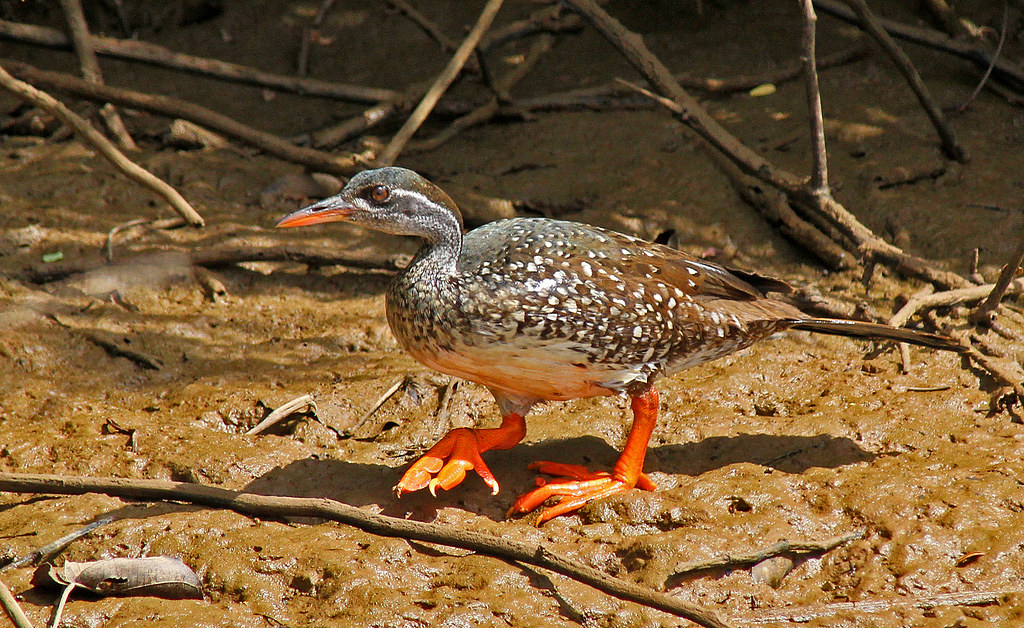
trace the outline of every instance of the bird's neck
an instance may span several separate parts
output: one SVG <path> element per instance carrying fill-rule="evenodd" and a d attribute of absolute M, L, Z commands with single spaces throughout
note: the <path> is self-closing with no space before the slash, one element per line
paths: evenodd
<path fill-rule="evenodd" d="M 418 282 L 427 283 L 449 279 L 457 273 L 457 265 L 462 249 L 463 237 L 461 224 L 453 217 L 437 221 L 427 233 L 423 234 L 424 242 L 405 272 L 408 279 L 414 279 Z"/>

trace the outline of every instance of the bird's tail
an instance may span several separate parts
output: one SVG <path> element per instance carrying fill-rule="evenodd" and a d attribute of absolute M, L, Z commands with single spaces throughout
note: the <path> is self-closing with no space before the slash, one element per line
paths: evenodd
<path fill-rule="evenodd" d="M 791 328 L 826 334 L 877 339 L 883 339 L 909 343 L 949 351 L 962 352 L 963 348 L 957 341 L 945 336 L 873 323 L 838 319 L 801 319 L 790 319 Z"/>

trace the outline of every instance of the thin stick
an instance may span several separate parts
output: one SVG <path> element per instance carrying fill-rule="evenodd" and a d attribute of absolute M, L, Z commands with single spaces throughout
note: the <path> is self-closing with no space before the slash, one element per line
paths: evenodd
<path fill-rule="evenodd" d="M 310 49 L 314 36 L 318 33 L 323 21 L 333 5 L 335 0 L 323 0 L 320 7 L 314 17 L 311 24 L 303 28 L 299 55 L 297 65 L 297 76 L 302 77 L 306 77 L 308 73 L 308 64 Z"/>
<path fill-rule="evenodd" d="M 892 326 L 901 327 L 917 312 L 940 307 L 944 307 L 983 299 L 996 293 L 997 283 L 926 294 L 919 293 L 910 298 L 904 306 L 890 319 L 888 324 Z M 1011 279 L 1003 289 L 1000 298 L 1007 293 L 1018 294 L 1024 292 L 1024 278 L 1013 279 L 1011 274 Z"/>
<path fill-rule="evenodd" d="M 504 0 L 488 0 L 476 23 L 447 65 L 402 127 L 395 135 L 379 157 L 378 162 L 383 165 L 390 165 L 395 161 L 408 141 L 424 121 L 443 94 L 461 71 L 466 62 L 490 25 Z"/>
<path fill-rule="evenodd" d="M 724 554 L 708 559 L 679 562 L 672 571 L 671 577 L 676 577 L 685 574 L 712 569 L 728 568 L 754 564 L 775 556 L 783 554 L 795 555 L 824 553 L 851 541 L 863 538 L 866 533 L 863 529 L 819 541 L 792 542 L 784 540 L 762 549 L 742 554 Z"/>
<path fill-rule="evenodd" d="M 186 224 L 179 218 L 165 219 L 141 219 L 136 219 L 117 225 L 109 230 L 105 242 L 104 249 L 106 258 L 108 262 L 114 262 L 114 239 L 117 234 L 133 227 L 140 226 L 146 226 L 151 230 L 176 229 Z"/>
<path fill-rule="evenodd" d="M 860 20 L 860 25 L 869 35 L 875 39 L 889 56 L 908 83 L 926 112 L 940 138 L 943 152 L 952 159 L 963 162 L 966 158 L 963 148 L 958 144 L 954 134 L 939 106 L 935 102 L 910 59 L 889 35 L 878 21 L 864 0 L 841 0 L 851 8 Z"/>
<path fill-rule="evenodd" d="M 32 625 L 9 588 L 0 580 L 0 604 L 16 628 L 32 628 Z"/>
<path fill-rule="evenodd" d="M 293 245 L 279 245 L 262 248 L 226 245 L 213 245 L 192 250 L 189 254 L 192 263 L 209 268 L 220 268 L 244 262 L 283 262 L 290 261 L 316 266 L 345 266 L 351 268 L 374 270 L 400 270 L 408 264 L 410 256 L 403 254 L 395 254 L 386 256 L 336 251 L 313 247 Z M 70 276 L 104 268 L 105 264 L 80 260 L 63 263 L 43 264 L 28 271 L 26 278 L 34 283 L 46 283 L 66 278 Z M 169 249 L 148 249 L 134 252 L 132 257 L 137 259 L 150 255 L 167 253 Z"/>
<path fill-rule="evenodd" d="M 641 37 L 627 29 L 592 0 L 567 0 L 566 4 L 586 19 L 626 57 L 627 61 L 649 81 L 657 91 L 676 103 L 679 109 L 675 116 L 716 149 L 728 157 L 747 174 L 753 175 L 780 189 L 796 189 L 803 183 L 799 177 L 779 169 L 745 145 L 723 127 L 691 96 L 682 88 L 664 64 L 648 50 Z"/>
<path fill-rule="evenodd" d="M 88 81 L 94 83 L 103 83 L 103 77 L 94 51 L 92 47 L 91 38 L 80 0 L 61 0 L 61 5 L 68 25 L 75 51 L 78 57 L 83 76 Z M 102 107 L 100 112 L 108 128 L 117 140 L 122 150 L 139 150 L 114 106 L 107 104 Z"/>
<path fill-rule="evenodd" d="M 393 100 L 382 102 L 370 107 L 358 115 L 336 124 L 313 132 L 308 136 L 309 142 L 315 147 L 321 149 L 337 145 L 347 141 L 363 133 L 373 127 L 394 117 L 403 111 L 408 111 L 408 103 L 420 100 L 426 88 L 414 84 L 405 92 L 399 95 Z"/>
<path fill-rule="evenodd" d="M 900 342 L 898 345 L 901 363 L 901 373 L 910 373 L 910 352 L 908 343 Z M 908 302 L 925 297 L 934 293 L 934 285 L 928 284 L 912 295 Z M 914 312 L 909 310 L 905 314 L 901 309 L 900 314 L 906 317 L 900 320 L 898 326 L 903 326 Z M 892 320 L 896 320 L 895 315 Z"/>
<path fill-rule="evenodd" d="M 37 89 L 28 83 L 15 78 L 0 65 L 0 85 L 21 99 L 45 110 L 75 130 L 80 136 L 127 176 L 161 196 L 190 224 L 197 227 L 203 226 L 206 222 L 175 189 L 151 173 L 127 158 L 104 136 L 100 133 L 87 121 L 48 94 Z"/>
<path fill-rule="evenodd" d="M 821 230 L 825 222 L 854 245 L 850 248 L 859 255 L 888 263 L 904 275 L 921 278 L 945 288 L 964 286 L 967 281 L 954 273 L 936 268 L 926 260 L 909 254 L 881 239 L 833 198 L 813 197 L 800 177 L 777 167 L 750 149 L 715 121 L 678 83 L 664 65 L 648 50 L 639 36 L 629 31 L 591 0 L 565 0 L 578 12 L 589 20 L 626 58 L 650 82 L 676 106 L 672 110 L 675 116 L 745 173 L 784 192 L 794 208 L 801 211 Z"/>
<path fill-rule="evenodd" d="M 283 404 L 277 408 L 258 424 L 246 432 L 245 435 L 255 435 L 261 433 L 301 408 L 307 409 L 315 414 L 316 410 L 316 405 L 311 394 L 305 394 Z"/>
<path fill-rule="evenodd" d="M 122 88 L 92 84 L 67 74 L 40 70 L 26 64 L 5 61 L 4 63 L 13 74 L 33 83 L 96 101 L 109 102 L 174 118 L 182 118 L 242 141 L 279 158 L 306 166 L 316 171 L 349 177 L 364 168 L 361 157 L 353 154 L 334 155 L 317 150 L 296 146 L 272 134 L 257 130 L 228 117 L 198 105 L 167 96 L 141 93 Z"/>
<path fill-rule="evenodd" d="M 359 103 L 372 104 L 392 99 L 399 94 L 393 90 L 334 83 L 319 80 L 274 74 L 237 64 L 178 53 L 158 45 L 135 40 L 122 40 L 115 38 L 93 35 L 91 39 L 95 52 L 101 55 L 187 71 L 239 83 L 271 88 L 281 91 Z M 65 35 L 57 30 L 0 20 L 0 38 L 56 48 L 70 48 L 70 43 Z"/>
<path fill-rule="evenodd" d="M 756 209 L 761 216 L 782 234 L 812 252 L 827 266 L 833 270 L 848 269 L 857 266 L 854 258 L 831 240 L 813 225 L 796 215 L 783 194 L 775 190 L 767 189 L 758 183 L 757 179 L 741 172 L 734 162 L 719 158 L 719 164 L 726 172 L 734 187 L 741 196 Z M 615 79 L 620 83 L 660 104 L 674 113 L 682 115 L 683 110 L 680 105 L 673 101 L 627 81 Z"/>
<path fill-rule="evenodd" d="M 977 85 L 972 92 L 956 110 L 957 114 L 963 113 L 984 87 L 988 81 L 997 62 L 1000 57 L 1005 42 L 1008 29 L 1009 19 L 1009 4 L 1008 0 L 1004 0 L 1002 24 L 999 38 L 996 49 L 993 54 L 993 59 L 986 70 Z"/>
<path fill-rule="evenodd" d="M 398 12 L 406 17 L 417 26 L 421 29 L 432 39 L 437 42 L 443 51 L 448 54 L 454 54 L 458 48 L 458 43 L 449 38 L 435 23 L 414 7 L 405 0 L 385 0 L 389 5 Z"/>
<path fill-rule="evenodd" d="M 514 69 L 494 84 L 495 93 L 488 102 L 477 109 L 455 120 L 445 129 L 430 139 L 415 143 L 415 151 L 428 151 L 436 149 L 447 142 L 466 129 L 486 123 L 499 113 L 501 106 L 501 101 L 508 98 L 509 91 L 533 69 L 540 60 L 551 48 L 555 41 L 555 35 L 545 34 L 534 41 L 522 62 Z"/>
<path fill-rule="evenodd" d="M 577 560 L 563 557 L 550 550 L 545 544 L 523 542 L 448 525 L 434 524 L 376 514 L 328 498 L 304 498 L 273 496 L 233 491 L 211 486 L 156 480 L 74 477 L 40 474 L 0 473 L 0 491 L 23 493 L 81 494 L 100 493 L 123 498 L 157 501 L 176 501 L 232 510 L 245 515 L 263 517 L 316 517 L 340 522 L 380 536 L 395 537 L 461 548 L 505 560 L 529 564 L 560 573 L 620 599 L 632 601 L 685 618 L 708 628 L 728 628 L 725 623 L 708 610 L 684 602 L 675 597 L 617 578 Z"/>
<path fill-rule="evenodd" d="M 99 63 L 96 59 L 96 54 L 92 47 L 92 39 L 89 35 L 89 26 L 86 22 L 81 0 L 60 0 L 60 5 L 65 16 L 78 59 L 79 65 L 82 69 L 82 77 L 91 83 L 103 83 L 103 76 L 99 69 Z M 110 131 L 121 146 L 121 151 L 138 151 L 138 147 L 135 142 L 113 104 L 107 103 L 99 110 L 99 114 Z"/>
<path fill-rule="evenodd" d="M 85 536 L 100 527 L 108 524 L 116 520 L 115 516 L 107 515 L 100 518 L 29 553 L 25 556 L 2 568 L 0 570 L 16 569 L 37 564 L 44 559 L 48 558 L 61 551 L 73 542 Z"/>
<path fill-rule="evenodd" d="M 352 426 L 344 430 L 344 436 L 351 436 L 360 428 L 393 396 L 400 390 L 410 384 L 412 378 L 408 375 L 404 375 L 398 379 L 382 394 L 378 398 L 371 406 Z"/>
<path fill-rule="evenodd" d="M 885 19 L 876 17 L 876 22 L 894 37 L 917 44 L 945 52 L 966 60 L 972 63 L 981 70 L 987 69 L 989 65 L 994 65 L 993 77 L 1018 90 L 1024 88 L 1024 69 L 1006 58 L 995 58 L 983 47 L 967 42 L 953 39 L 944 34 L 933 29 L 916 27 Z M 814 0 L 814 5 L 818 9 L 845 21 L 860 26 L 855 13 L 844 5 L 845 0 Z"/>
<path fill-rule="evenodd" d="M 64 608 L 69 597 L 73 590 L 78 586 L 78 582 L 72 581 L 66 585 L 62 591 L 61 595 L 53 613 L 53 617 L 51 623 L 51 628 L 59 628 Z"/>
<path fill-rule="evenodd" d="M 931 609 L 944 606 L 978 606 L 998 603 L 1005 598 L 1019 595 L 1023 592 L 1020 588 L 991 591 L 972 591 L 952 593 L 942 593 L 929 596 L 870 600 L 851 602 L 837 602 L 811 606 L 777 609 L 760 609 L 756 612 L 733 617 L 737 621 L 744 624 L 805 623 L 824 617 L 832 619 L 852 613 L 868 613 L 891 612 L 903 608 Z"/>
<path fill-rule="evenodd" d="M 1008 262 L 1002 269 L 999 276 L 990 293 L 983 303 L 968 317 L 971 322 L 977 324 L 982 322 L 990 324 L 994 321 L 996 308 L 1005 295 L 1024 259 L 1024 236 L 1022 236 L 1021 241 Z"/>
<path fill-rule="evenodd" d="M 812 142 L 813 165 L 811 179 L 812 194 L 818 197 L 829 197 L 831 193 L 829 187 L 827 161 L 822 108 L 816 64 L 816 25 L 817 19 L 811 0 L 801 0 L 805 18 L 802 59 L 805 78 L 806 97 L 808 102 Z"/>

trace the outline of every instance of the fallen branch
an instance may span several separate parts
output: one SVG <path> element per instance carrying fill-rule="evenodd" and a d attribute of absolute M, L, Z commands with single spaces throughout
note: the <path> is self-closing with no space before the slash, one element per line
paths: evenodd
<path fill-rule="evenodd" d="M 378 158 L 378 162 L 382 165 L 393 164 L 411 137 L 425 120 L 441 97 L 458 75 L 495 17 L 504 0 L 488 0 L 476 23 L 451 59 L 404 124 L 394 136 Z"/>
<path fill-rule="evenodd" d="M 620 599 L 632 601 L 688 619 L 702 626 L 713 628 L 728 628 L 726 624 L 706 609 L 688 604 L 672 596 L 619 579 L 579 561 L 555 554 L 543 544 L 525 542 L 446 525 L 434 524 L 376 514 L 328 498 L 303 498 L 261 495 L 195 484 L 156 480 L 74 477 L 40 474 L 0 473 L 0 491 L 22 493 L 79 494 L 100 493 L 116 497 L 154 501 L 174 501 L 227 509 L 249 516 L 268 517 L 316 517 L 344 523 L 373 534 L 457 547 L 504 560 L 524 563 L 557 572 Z"/>
<path fill-rule="evenodd" d="M 921 311 L 942 307 L 946 307 L 962 303 L 978 301 L 987 296 L 991 297 L 996 291 L 998 284 L 988 284 L 979 286 L 926 294 L 919 293 L 910 298 L 889 321 L 889 325 L 899 327 L 904 325 L 915 314 Z M 1000 294 L 1000 298 L 1006 294 L 1017 294 L 1024 293 L 1024 278 L 1018 278 L 1006 282 Z"/>
<path fill-rule="evenodd" d="M 83 78 L 91 83 L 103 83 L 102 74 L 92 46 L 92 42 L 80 0 L 61 0 L 61 4 L 71 35 L 75 50 L 80 62 Z M 115 136 L 122 150 L 139 150 L 114 106 L 107 103 L 99 111 L 110 132 Z"/>
<path fill-rule="evenodd" d="M 45 110 L 75 130 L 82 138 L 129 178 L 152 190 L 163 198 L 190 224 L 197 227 L 203 226 L 205 221 L 188 202 L 171 186 L 126 157 L 104 136 L 100 133 L 87 121 L 48 94 L 13 76 L 0 63 L 0 86 L 11 92 L 21 99 Z"/>
<path fill-rule="evenodd" d="M 448 142 L 463 130 L 486 123 L 495 117 L 500 111 L 502 100 L 507 99 L 509 91 L 528 74 L 551 48 L 555 41 L 554 35 L 546 34 L 533 42 L 523 61 L 510 72 L 494 83 L 495 93 L 488 102 L 477 109 L 455 120 L 445 129 L 430 139 L 410 144 L 410 149 L 418 151 L 428 151 L 433 150 Z"/>
<path fill-rule="evenodd" d="M 262 433 L 280 421 L 294 413 L 300 409 L 316 414 L 316 405 L 311 394 L 305 394 L 291 400 L 275 409 L 257 425 L 245 432 L 245 435 L 254 435 Z"/>
<path fill-rule="evenodd" d="M 973 324 L 984 323 L 990 325 L 994 320 L 996 308 L 1012 284 L 1021 282 L 1013 279 L 1024 260 L 1024 236 L 1021 241 L 1008 262 L 1004 265 L 996 282 L 992 287 L 991 292 L 982 304 L 968 317 Z"/>
<path fill-rule="evenodd" d="M 12 74 L 32 83 L 95 101 L 113 103 L 173 118 L 182 118 L 241 141 L 282 159 L 306 166 L 316 171 L 348 177 L 364 168 L 360 156 L 352 154 L 334 155 L 317 150 L 296 146 L 272 134 L 257 130 L 228 117 L 198 105 L 167 96 L 141 93 L 123 88 L 92 84 L 71 75 L 41 70 L 23 63 L 2 61 Z"/>
<path fill-rule="evenodd" d="M 783 193 L 773 189 L 766 189 L 758 179 L 743 173 L 732 161 L 728 161 L 715 152 L 713 156 L 727 175 L 737 193 L 759 213 L 763 219 L 775 228 L 783 235 L 814 254 L 831 270 L 842 270 L 856 267 L 856 260 L 817 228 L 797 215 L 793 210 Z M 618 79 L 620 83 L 652 99 L 671 111 L 678 114 L 683 111 L 678 104 L 671 100 L 657 95 L 646 89 L 625 81 Z"/>
<path fill-rule="evenodd" d="M 640 36 L 630 31 L 591 0 L 567 0 L 566 4 L 586 19 L 611 43 L 623 54 L 629 63 L 649 81 L 662 94 L 679 106 L 675 116 L 716 149 L 731 159 L 744 173 L 752 175 L 780 189 L 796 189 L 803 183 L 801 178 L 778 168 L 741 142 L 723 127 L 693 98 L 682 88 L 665 65 L 648 50 Z"/>
<path fill-rule="evenodd" d="M 940 138 L 943 151 L 949 158 L 962 162 L 966 159 L 964 150 L 958 143 L 953 132 L 940 108 L 931 96 L 928 90 L 910 59 L 889 35 L 864 0 L 842 0 L 856 15 L 859 21 L 858 26 L 875 39 L 890 58 L 907 81 L 935 128 Z"/>
<path fill-rule="evenodd" d="M 810 182 L 812 195 L 819 197 L 831 197 L 829 186 L 826 149 L 822 109 L 816 60 L 816 25 L 817 19 L 811 0 L 801 0 L 805 18 L 804 24 L 802 62 L 805 81 L 805 89 L 809 112 L 813 164 Z"/>
<path fill-rule="evenodd" d="M 70 533 L 63 536 L 48 544 L 29 553 L 25 556 L 1 568 L 0 572 L 10 569 L 18 569 L 23 567 L 36 565 L 43 560 L 53 557 L 73 542 L 87 535 L 96 529 L 116 520 L 112 515 L 106 515 Z"/>
<path fill-rule="evenodd" d="M 423 31 L 441 47 L 442 51 L 449 55 L 454 55 L 458 48 L 458 43 L 450 38 L 431 20 L 405 0 L 385 0 L 395 10 L 406 17 Z M 479 58 L 475 58 L 467 60 L 466 67 L 468 72 L 476 73 L 480 72 Z"/>
<path fill-rule="evenodd" d="M 944 606 L 978 606 L 998 603 L 1006 597 L 1019 595 L 1024 592 L 1019 589 L 991 591 L 975 591 L 955 593 L 944 593 L 923 597 L 885 599 L 850 602 L 836 602 L 818 605 L 778 609 L 760 609 L 755 613 L 732 616 L 738 623 L 749 624 L 806 623 L 816 619 L 826 617 L 834 619 L 840 614 L 851 613 L 867 613 L 890 612 L 897 609 L 914 608 L 926 610 Z"/>
<path fill-rule="evenodd" d="M 669 578 L 676 579 L 680 576 L 706 570 L 717 569 L 726 569 L 754 564 L 778 555 L 803 555 L 824 553 L 855 540 L 865 537 L 865 530 L 860 530 L 818 541 L 793 542 L 784 540 L 762 549 L 742 554 L 724 554 L 708 559 L 680 562 L 673 568 Z"/>
<path fill-rule="evenodd" d="M 232 63 L 178 53 L 158 45 L 136 40 L 124 40 L 108 37 L 92 35 L 90 39 L 95 52 L 101 55 L 146 63 L 157 66 L 182 70 L 233 82 L 270 88 L 285 92 L 321 97 L 350 102 L 371 104 L 392 99 L 398 94 L 393 90 L 342 84 L 275 74 Z M 0 20 L 0 38 L 20 42 L 68 50 L 71 46 L 66 36 L 58 30 Z"/>
<path fill-rule="evenodd" d="M 1002 81 L 1019 91 L 1024 89 L 1024 69 L 1005 58 L 996 58 L 987 50 L 972 43 L 952 39 L 943 33 L 930 29 L 910 26 L 886 19 L 876 18 L 877 24 L 894 37 L 907 41 L 949 53 L 971 62 L 981 71 L 985 71 L 989 66 L 993 66 L 993 78 Z M 849 23 L 860 26 L 856 14 L 840 0 L 814 0 L 814 6 L 818 9 Z"/>
<path fill-rule="evenodd" d="M 238 245 L 215 245 L 207 247 L 199 247 L 187 253 L 192 264 L 209 268 L 225 267 L 244 262 L 282 262 L 291 261 L 316 266 L 344 266 L 352 268 L 375 270 L 400 270 L 408 264 L 410 256 L 403 254 L 396 254 L 384 256 L 352 252 L 340 252 L 332 250 L 298 245 L 279 245 L 260 248 Z M 80 260 L 72 262 L 45 264 L 31 268 L 25 277 L 29 281 L 39 284 L 63 279 L 74 275 L 106 268 L 106 263 Z M 168 249 L 152 249 L 133 252 L 133 258 L 137 259 L 151 255 L 168 253 Z M 126 258 L 120 264 L 129 263 Z"/>
<path fill-rule="evenodd" d="M 839 237 L 831 238 L 844 246 L 849 242 L 851 252 L 872 262 L 879 261 L 891 266 L 902 274 L 923 279 L 944 288 L 961 287 L 968 282 L 957 274 L 936 268 L 929 261 L 909 254 L 881 239 L 833 198 L 816 196 L 807 187 L 803 178 L 777 167 L 742 143 L 714 120 L 679 84 L 665 66 L 646 48 L 641 37 L 629 31 L 591 0 L 565 0 L 578 12 L 594 25 L 658 91 L 668 98 L 658 103 L 673 102 L 671 109 L 677 118 L 730 160 L 743 172 L 785 193 L 795 211 L 804 213 L 802 217 L 827 234 L 837 231 Z"/>

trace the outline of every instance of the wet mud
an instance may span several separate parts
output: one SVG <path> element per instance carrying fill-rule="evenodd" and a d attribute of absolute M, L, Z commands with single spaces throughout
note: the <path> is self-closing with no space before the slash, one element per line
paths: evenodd
<path fill-rule="evenodd" d="M 38 285 L 28 279 L 47 253 L 61 252 L 66 262 L 100 263 L 108 231 L 121 223 L 167 211 L 78 142 L 6 135 L 0 145 L 0 470 L 182 480 L 278 495 L 329 497 L 375 512 L 547 543 L 565 555 L 713 609 L 741 625 L 835 602 L 880 602 L 874 611 L 844 610 L 806 620 L 808 626 L 1007 626 L 1024 624 L 1024 594 L 1007 594 L 986 605 L 918 608 L 904 602 L 945 593 L 1019 590 L 1024 571 L 1023 427 L 1008 412 L 989 409 L 993 384 L 951 354 L 913 348 L 911 372 L 902 374 L 894 351 L 872 352 L 870 343 L 793 332 L 661 382 L 661 412 L 645 468 L 660 489 L 614 496 L 539 527 L 504 514 L 514 497 L 534 484 L 528 462 L 545 459 L 598 466 L 613 465 L 628 428 L 628 405 L 615 397 L 548 404 L 532 412 L 523 444 L 485 455 L 503 490 L 494 498 L 477 476 L 435 499 L 424 491 L 398 500 L 390 490 L 407 464 L 452 427 L 497 425 L 497 410 L 485 389 L 464 383 L 438 413 L 449 379 L 422 367 L 401 351 L 386 326 L 382 295 L 391 273 L 291 263 L 246 263 L 215 270 L 228 295 L 211 298 L 182 257 L 163 257 L 114 271 Z M 65 550 L 66 560 L 168 555 L 182 558 L 202 579 L 206 600 L 71 597 L 65 626 L 244 626 L 676 626 L 685 622 L 608 596 L 560 575 L 460 550 L 388 538 L 317 520 L 264 520 L 186 505 L 134 503 L 100 495 L 60 497 L 0 494 L 0 555 L 18 558 L 106 513 L 118 518 Z M 563 216 L 670 243 L 695 254 L 729 251 L 730 262 L 884 311 L 921 287 L 880 269 L 866 292 L 856 276 L 830 274 L 758 218 L 735 194 L 708 154 L 663 111 L 557 112 L 468 130 L 440 149 L 400 159 L 449 189 L 547 204 Z M 953 123 L 972 159 L 966 165 L 944 161 L 925 115 L 885 57 L 876 53 L 821 74 L 835 194 L 872 229 L 911 251 L 965 273 L 973 248 L 981 249 L 981 274 L 992 280 L 1022 229 L 1024 114 L 987 90 Z M 207 229 L 139 233 L 113 248 L 119 262 L 142 250 L 293 243 L 343 250 L 413 253 L 417 243 L 344 226 L 274 232 L 271 225 L 304 199 L 269 201 L 260 192 L 301 168 L 244 150 L 170 151 L 145 141 L 137 160 L 174 184 L 207 217 Z M 682 3 L 657 20 L 627 2 L 609 6 L 676 70 L 718 77 L 772 68 L 798 55 L 799 19 L 794 7 L 744 3 Z M 396 88 L 439 71 L 447 58 L 404 18 L 361 3 L 340 3 L 334 14 L 337 40 L 316 50 L 312 72 L 342 80 Z M 173 79 L 173 91 L 269 131 L 294 134 L 356 112 L 357 108 L 285 95 L 112 62 L 107 73 L 146 91 Z M 294 8 L 284 3 L 230 3 L 213 22 L 151 34 L 164 45 L 290 72 L 295 53 L 277 42 L 297 40 Z M 805 173 L 809 162 L 803 86 L 793 81 L 767 97 L 721 96 L 705 103 L 728 129 L 781 166 Z M 589 30 L 560 39 L 553 54 L 516 92 L 531 95 L 634 75 L 605 42 Z M 865 536 L 827 553 L 800 558 L 774 588 L 745 567 L 677 574 L 680 563 L 760 549 L 779 542 L 823 539 L 858 530 Z M 977 79 L 967 67 L 936 53 L 912 48 L 925 79 L 943 104 L 966 97 Z M 256 437 L 243 434 L 272 408 L 307 392 L 315 396 L 318 420 L 299 418 Z M 56 595 L 30 587 L 31 568 L 3 574 L 37 626 L 48 621 Z M 3 55 L 71 70 L 71 56 L 2 44 Z M 852 44 L 853 30 L 822 17 L 819 45 L 825 53 Z M 937 177 L 880 189 L 880 183 L 913 171 L 942 169 Z M 367 419 L 364 412 L 396 379 L 412 381 Z M 439 21 L 452 34 L 474 18 L 475 4 Z M 529 3 L 510 3 L 498 21 L 526 14 Z M 137 114 L 129 124 L 158 129 L 167 122 Z M 152 364 L 118 355 L 112 345 L 152 359 Z M 120 298 L 101 298 L 103 280 Z M 258 12 L 262 37 L 246 22 Z"/>

